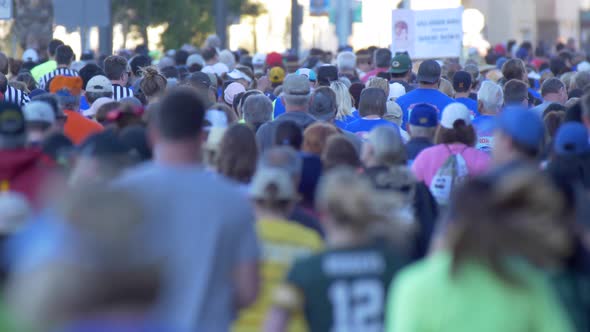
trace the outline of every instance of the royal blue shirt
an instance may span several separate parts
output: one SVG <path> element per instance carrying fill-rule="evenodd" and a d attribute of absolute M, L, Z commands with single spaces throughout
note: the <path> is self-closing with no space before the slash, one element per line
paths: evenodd
<path fill-rule="evenodd" d="M 339 120 L 335 119 L 334 123 L 338 128 L 342 129 L 346 129 L 348 125 L 358 120 L 359 118 L 357 113 L 356 112 L 357 116 L 354 115 L 356 113 L 352 113 L 354 114 L 352 115 L 347 116 L 344 118 Z"/>
<path fill-rule="evenodd" d="M 374 128 L 378 126 L 390 126 L 396 128 L 399 132 L 399 127 L 395 124 L 386 120 L 380 119 L 369 119 L 361 118 L 349 124 L 346 128 L 346 130 L 355 134 L 362 139 L 367 139 L 370 131 Z"/>
<path fill-rule="evenodd" d="M 437 110 L 440 118 L 445 107 L 456 101 L 439 91 L 434 89 L 418 88 L 398 98 L 396 102 L 401 108 L 403 112 L 403 120 L 402 127 L 407 129 L 407 124 L 411 111 L 416 104 L 423 103 L 427 103 L 433 105 Z"/>
<path fill-rule="evenodd" d="M 484 115 L 480 115 L 471 122 L 475 130 L 477 135 L 477 139 L 476 148 L 481 151 L 485 152 L 490 153 L 493 147 L 493 134 L 496 120 L 496 116 Z"/>
<path fill-rule="evenodd" d="M 472 118 L 479 116 L 478 107 L 478 102 L 470 98 L 461 97 L 463 98 L 456 98 L 455 101 L 464 105 L 471 111 L 471 114 Z"/>

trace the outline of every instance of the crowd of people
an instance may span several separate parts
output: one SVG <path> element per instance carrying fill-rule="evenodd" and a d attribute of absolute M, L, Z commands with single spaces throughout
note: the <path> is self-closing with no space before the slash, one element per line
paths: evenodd
<path fill-rule="evenodd" d="M 376 47 L 355 51 L 343 47 L 336 55 L 314 48 L 300 57 L 291 53 L 250 54 L 245 50 L 223 50 L 218 38 L 212 35 L 200 49 L 187 45 L 157 57 L 143 46 L 104 57 L 85 52 L 77 62 L 71 48 L 59 40 L 52 40 L 46 55 L 29 48 L 18 61 L 0 53 L 0 154 L 0 331 L 167 331 L 303 331 L 320 332 L 369 331 L 410 332 L 505 331 L 590 332 L 590 136 L 590 61 L 570 42 L 547 50 L 527 42 L 498 44 L 483 58 L 413 60 L 410 55 Z"/>

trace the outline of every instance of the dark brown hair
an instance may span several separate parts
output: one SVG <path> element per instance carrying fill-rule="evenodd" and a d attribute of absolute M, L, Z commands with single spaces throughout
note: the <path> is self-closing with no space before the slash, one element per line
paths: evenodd
<path fill-rule="evenodd" d="M 219 150 L 215 164 L 218 172 L 226 177 L 242 183 L 249 183 L 256 170 L 258 154 L 256 139 L 253 131 L 248 126 L 241 124 L 235 124 L 227 129 L 220 143 Z"/>
<path fill-rule="evenodd" d="M 559 128 L 563 123 L 565 121 L 566 113 L 562 111 L 549 111 L 544 117 L 544 122 L 546 130 L 547 135 L 550 139 L 554 138 Z"/>
<path fill-rule="evenodd" d="M 477 136 L 473 126 L 469 125 L 469 126 L 462 120 L 456 120 L 453 126 L 453 129 L 449 129 L 439 126 L 436 132 L 435 137 L 435 144 L 446 144 L 461 143 L 471 147 L 475 146 Z"/>
<path fill-rule="evenodd" d="M 564 197 L 547 177 L 533 168 L 519 167 L 498 178 L 477 178 L 470 180 L 455 191 L 450 208 L 450 221 L 448 230 L 445 236 L 445 242 L 452 254 L 452 274 L 456 275 L 463 264 L 469 261 L 476 261 L 490 268 L 496 275 L 509 284 L 521 287 L 523 281 L 509 267 L 507 261 L 510 257 L 522 257 L 530 263 L 542 266 L 549 266 L 557 263 L 570 253 L 571 247 L 568 221 L 572 223 L 572 215 Z"/>
<path fill-rule="evenodd" d="M 376 88 L 366 88 L 360 93 L 360 98 L 358 110 L 360 115 L 363 117 L 371 115 L 377 115 L 381 117 L 386 113 L 387 109 L 386 105 L 387 97 L 382 89 Z"/>
<path fill-rule="evenodd" d="M 526 71 L 525 65 L 523 61 L 519 59 L 511 59 L 506 61 L 502 67 L 502 73 L 506 81 L 512 80 L 513 79 L 522 80 Z"/>
<path fill-rule="evenodd" d="M 140 88 L 143 93 L 146 97 L 151 97 L 159 95 L 165 92 L 167 84 L 167 79 L 159 72 L 157 68 L 153 66 L 148 66 L 150 67 L 141 68 L 141 72 L 143 77 L 140 82 Z"/>
<path fill-rule="evenodd" d="M 353 144 L 342 134 L 333 135 L 328 138 L 326 145 L 321 156 L 324 170 L 329 170 L 341 166 L 348 166 L 353 168 L 357 168 L 361 166 L 359 155 Z"/>

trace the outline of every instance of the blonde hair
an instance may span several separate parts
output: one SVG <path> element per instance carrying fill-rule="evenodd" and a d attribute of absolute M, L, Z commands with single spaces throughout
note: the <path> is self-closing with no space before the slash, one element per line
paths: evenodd
<path fill-rule="evenodd" d="M 367 83 L 367 88 L 378 88 L 384 91 L 387 97 L 388 95 L 389 97 L 389 84 L 387 80 L 383 78 L 377 77 L 372 77 Z"/>
<path fill-rule="evenodd" d="M 353 107 L 352 98 L 348 89 L 345 84 L 339 81 L 332 81 L 330 87 L 335 93 L 336 95 L 337 112 L 336 117 L 337 120 L 341 120 L 347 117 L 352 115 L 352 109 Z"/>
<path fill-rule="evenodd" d="M 143 93 L 146 97 L 152 97 L 156 96 L 165 92 L 167 85 L 167 80 L 158 70 L 155 66 L 149 66 L 141 69 L 142 77 L 143 77 L 140 83 L 140 88 Z"/>

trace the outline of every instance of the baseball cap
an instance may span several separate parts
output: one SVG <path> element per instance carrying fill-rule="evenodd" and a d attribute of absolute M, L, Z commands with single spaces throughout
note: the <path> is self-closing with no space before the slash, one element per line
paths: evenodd
<path fill-rule="evenodd" d="M 463 104 L 455 102 L 448 105 L 444 108 L 441 119 L 440 124 L 443 128 L 453 129 L 455 122 L 459 120 L 463 120 L 467 126 L 471 124 L 471 113 L 467 107 Z"/>
<path fill-rule="evenodd" d="M 290 174 L 285 170 L 278 168 L 262 168 L 257 171 L 252 181 L 249 192 L 251 197 L 257 199 L 277 201 L 290 201 L 296 198 L 297 193 L 296 192 Z"/>
<path fill-rule="evenodd" d="M 396 82 L 394 83 L 389 84 L 389 94 L 388 98 L 391 100 L 392 99 L 396 99 L 406 94 L 406 90 L 404 86 L 401 84 Z"/>
<path fill-rule="evenodd" d="M 25 133 L 26 129 L 26 121 L 23 113 L 21 109 L 18 105 L 10 103 L 4 102 L 0 102 L 0 135 L 20 135 Z"/>
<path fill-rule="evenodd" d="M 466 92 L 470 90 L 472 82 L 472 75 L 469 73 L 465 71 L 459 71 L 457 72 L 456 72 L 453 78 L 453 87 L 456 92 Z"/>
<path fill-rule="evenodd" d="M 317 81 L 317 76 L 315 72 L 311 69 L 307 68 L 299 68 L 295 73 L 295 74 L 307 76 L 310 81 Z"/>
<path fill-rule="evenodd" d="M 510 137 L 515 142 L 524 146 L 537 149 L 544 139 L 544 124 L 539 115 L 521 106 L 512 106 L 504 109 L 496 118 L 496 130 L 502 131 L 506 135 Z"/>
<path fill-rule="evenodd" d="M 41 101 L 32 101 L 28 103 L 23 107 L 24 118 L 28 122 L 40 123 L 49 124 L 54 124 L 56 121 L 56 117 L 54 112 L 52 108 L 48 103 Z"/>
<path fill-rule="evenodd" d="M 255 66 L 262 66 L 265 64 L 266 60 L 266 55 L 262 53 L 258 53 L 254 55 L 252 59 L 252 65 Z"/>
<path fill-rule="evenodd" d="M 422 103 L 415 105 L 410 114 L 409 124 L 413 126 L 424 127 L 432 128 L 438 126 L 438 113 L 435 107 L 429 104 L 425 103 Z"/>
<path fill-rule="evenodd" d="M 38 62 L 39 58 L 37 51 L 31 48 L 28 49 L 24 51 L 22 58 L 22 61 L 27 62 Z"/>
<path fill-rule="evenodd" d="M 197 84 L 202 85 L 207 88 L 212 86 L 212 83 L 209 75 L 203 72 L 193 72 L 186 80 L 192 84 Z"/>
<path fill-rule="evenodd" d="M 228 75 L 229 77 L 235 80 L 239 80 L 242 79 L 247 81 L 248 82 L 252 82 L 252 79 L 247 75 L 243 72 L 237 69 L 235 69 L 228 73 Z"/>
<path fill-rule="evenodd" d="M 224 99 L 226 103 L 232 105 L 234 100 L 235 96 L 241 93 L 246 91 L 243 85 L 239 83 L 235 82 L 229 84 L 225 90 L 224 93 Z"/>
<path fill-rule="evenodd" d="M 581 123 L 575 122 L 567 122 L 558 129 L 555 139 L 554 150 L 557 155 L 578 155 L 590 151 L 589 137 L 587 129 Z"/>
<path fill-rule="evenodd" d="M 338 70 L 336 66 L 330 65 L 324 65 L 318 68 L 317 78 L 320 83 L 328 83 L 339 80 L 338 79 Z"/>
<path fill-rule="evenodd" d="M 426 60 L 420 64 L 417 76 L 417 82 L 435 83 L 440 80 L 441 72 L 441 66 L 437 61 L 433 60 Z"/>
<path fill-rule="evenodd" d="M 81 92 L 83 83 L 82 79 L 79 77 L 75 77 L 61 76 L 62 75 L 52 78 L 49 89 L 50 93 L 56 93 L 61 90 L 67 90 L 71 96 L 79 96 Z"/>
<path fill-rule="evenodd" d="M 93 77 L 88 81 L 86 88 L 87 93 L 88 92 L 97 93 L 101 93 L 112 92 L 112 84 L 110 80 L 106 77 L 102 75 L 98 75 Z"/>
<path fill-rule="evenodd" d="M 288 74 L 283 83 L 283 95 L 292 95 L 305 96 L 309 95 L 310 91 L 310 87 L 309 83 L 308 78 L 302 75 L 292 74 Z"/>
<path fill-rule="evenodd" d="M 590 63 L 587 61 L 583 61 L 579 63 L 576 68 L 577 68 L 577 71 L 580 72 L 590 71 Z"/>
<path fill-rule="evenodd" d="M 282 84 L 285 78 L 285 71 L 283 68 L 279 67 L 273 67 L 269 72 L 269 80 L 274 84 Z"/>
<path fill-rule="evenodd" d="M 217 63 L 213 65 L 205 66 L 201 71 L 208 74 L 214 74 L 218 76 L 221 76 L 226 73 L 229 72 L 229 67 L 226 65 L 220 62 Z"/>
<path fill-rule="evenodd" d="M 408 72 L 412 67 L 412 63 L 410 58 L 408 54 L 403 53 L 399 53 L 394 56 L 391 63 L 391 67 L 390 72 L 396 74 L 400 74 Z"/>
<path fill-rule="evenodd" d="M 265 60 L 268 67 L 272 67 L 281 66 L 283 65 L 283 59 L 282 55 L 276 52 L 272 52 L 267 55 Z"/>
<path fill-rule="evenodd" d="M 204 67 L 205 66 L 205 62 L 203 58 L 200 54 L 192 54 L 187 58 L 187 62 L 186 63 L 187 67 L 191 67 L 192 65 L 197 64 L 201 65 L 201 67 Z"/>

